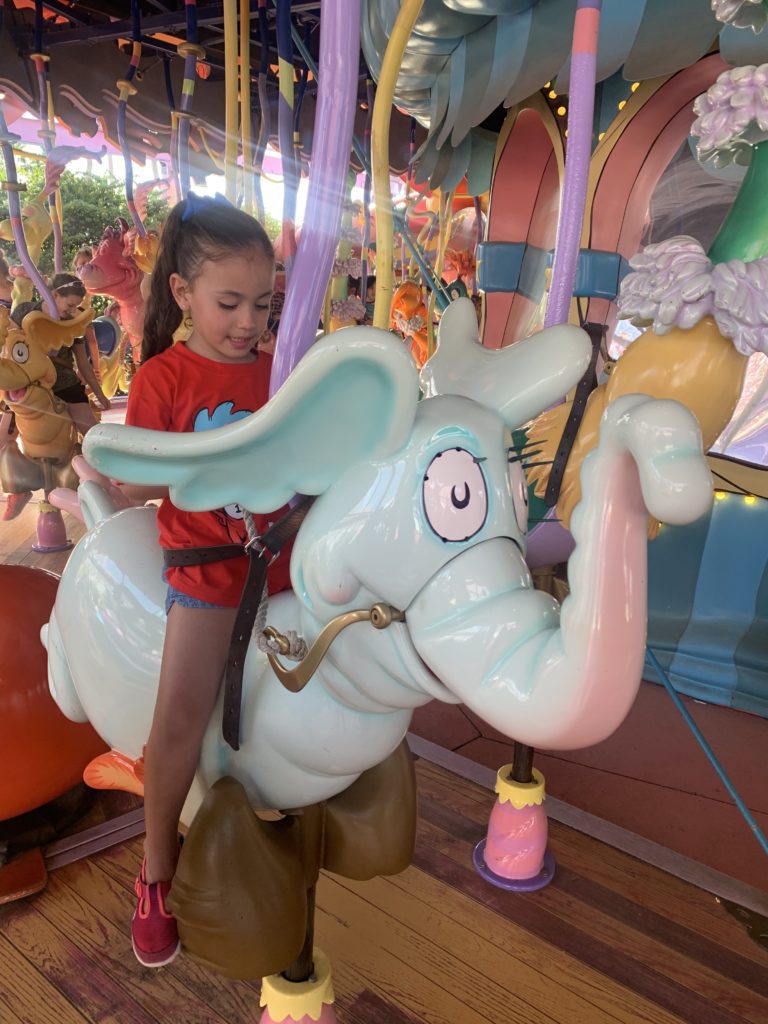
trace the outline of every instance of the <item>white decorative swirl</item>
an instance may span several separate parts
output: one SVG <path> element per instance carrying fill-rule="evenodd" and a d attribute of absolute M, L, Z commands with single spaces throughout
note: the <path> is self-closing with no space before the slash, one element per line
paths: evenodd
<path fill-rule="evenodd" d="M 711 8 L 718 21 L 736 28 L 751 28 L 755 34 L 759 34 L 768 20 L 768 12 L 762 0 L 711 0 Z"/>
<path fill-rule="evenodd" d="M 706 93 L 698 97 L 694 104 L 694 111 L 698 115 L 691 129 L 691 135 L 698 137 L 697 152 L 701 162 L 711 162 L 718 168 L 731 163 L 749 164 L 754 146 L 768 139 L 768 63 L 758 66 L 750 65 L 734 68 L 722 73 Z"/>
<path fill-rule="evenodd" d="M 735 260 L 713 265 L 699 243 L 689 236 L 677 236 L 664 242 L 649 246 L 629 261 L 633 271 L 622 282 L 617 302 L 621 316 L 639 326 L 652 326 L 657 335 L 662 335 L 674 328 L 690 329 L 707 316 L 712 316 L 722 334 L 730 338 L 742 355 L 768 351 L 768 257 L 750 262 Z"/>
<path fill-rule="evenodd" d="M 331 314 L 333 318 L 340 321 L 361 320 L 365 317 L 365 306 L 358 296 L 353 296 L 347 299 L 335 300 L 331 301 Z"/>

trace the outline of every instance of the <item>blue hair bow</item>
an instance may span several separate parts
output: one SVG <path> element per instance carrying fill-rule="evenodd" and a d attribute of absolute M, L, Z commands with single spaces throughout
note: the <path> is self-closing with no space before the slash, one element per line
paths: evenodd
<path fill-rule="evenodd" d="M 224 195 L 217 193 L 212 197 L 204 196 L 200 196 L 193 192 L 189 192 L 187 196 L 185 209 L 181 217 L 183 222 L 200 213 L 222 205 L 229 207 L 234 208 L 230 202 Z"/>

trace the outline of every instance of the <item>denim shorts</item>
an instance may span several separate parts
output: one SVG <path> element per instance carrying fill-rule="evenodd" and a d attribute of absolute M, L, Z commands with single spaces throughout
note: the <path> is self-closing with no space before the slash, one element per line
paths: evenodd
<path fill-rule="evenodd" d="M 208 602 L 191 596 L 177 589 L 168 582 L 168 587 L 165 600 L 165 612 L 167 616 L 175 602 L 181 607 L 205 609 L 222 610 L 224 606 Z M 167 581 L 165 570 L 163 570 L 163 578 L 166 583 Z"/>

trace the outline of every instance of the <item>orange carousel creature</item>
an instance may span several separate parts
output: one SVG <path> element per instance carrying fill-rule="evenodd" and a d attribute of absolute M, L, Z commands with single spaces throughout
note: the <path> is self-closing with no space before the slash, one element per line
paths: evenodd
<path fill-rule="evenodd" d="M 419 368 L 423 366 L 428 356 L 427 311 L 420 285 L 416 281 L 408 280 L 399 286 L 394 293 L 391 306 L 390 328 L 401 334 L 404 340 L 409 346 Z"/>
<path fill-rule="evenodd" d="M 58 321 L 39 311 L 28 313 L 19 329 L 11 323 L 6 308 L 0 310 L 0 396 L 14 417 L 22 448 L 11 438 L 0 451 L 0 480 L 6 493 L 11 496 L 42 489 L 46 498 L 40 506 L 35 550 L 46 552 L 61 550 L 69 546 L 60 512 L 47 502 L 48 493 L 55 487 L 77 486 L 77 478 L 71 467 L 71 459 L 77 452 L 77 431 L 65 404 L 52 393 L 57 373 L 48 353 L 73 344 L 93 318 L 93 310 L 87 310 L 72 320 Z"/>
<path fill-rule="evenodd" d="M 59 830 L 82 814 L 85 795 L 80 787 L 84 767 L 106 747 L 90 725 L 70 722 L 56 705 L 48 689 L 46 652 L 39 640 L 40 630 L 50 617 L 58 588 L 58 578 L 49 572 L 21 565 L 0 565 L 0 743 L 7 769 L 0 778 L 0 904 L 38 891 L 46 885 L 47 868 L 39 846 L 56 838 Z"/>

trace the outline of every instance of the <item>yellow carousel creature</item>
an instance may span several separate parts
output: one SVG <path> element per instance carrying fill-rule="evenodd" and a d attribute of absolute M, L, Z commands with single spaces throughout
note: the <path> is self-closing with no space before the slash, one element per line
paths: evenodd
<path fill-rule="evenodd" d="M 44 243 L 53 230 L 51 219 L 45 205 L 47 193 L 43 191 L 22 207 L 22 221 L 29 254 L 35 265 L 39 265 L 41 251 Z M 12 295 L 13 305 L 32 300 L 34 288 L 31 278 L 20 267 L 15 276 Z M 0 222 L 0 239 L 7 241 L 14 241 L 10 218 Z"/>
<path fill-rule="evenodd" d="M 73 344 L 92 320 L 94 311 L 88 310 L 71 320 L 58 321 L 39 311 L 28 313 L 19 329 L 10 320 L 7 309 L 0 307 L 0 397 L 14 416 L 21 447 L 13 439 L 0 450 L 0 481 L 9 498 L 42 488 L 46 497 L 55 486 L 77 486 L 77 479 L 70 462 L 78 451 L 77 430 L 65 404 L 51 390 L 56 378 L 56 371 L 48 353 Z M 60 512 L 46 501 L 41 503 L 36 550 L 45 551 L 57 550 L 69 545 L 61 542 Z"/>

